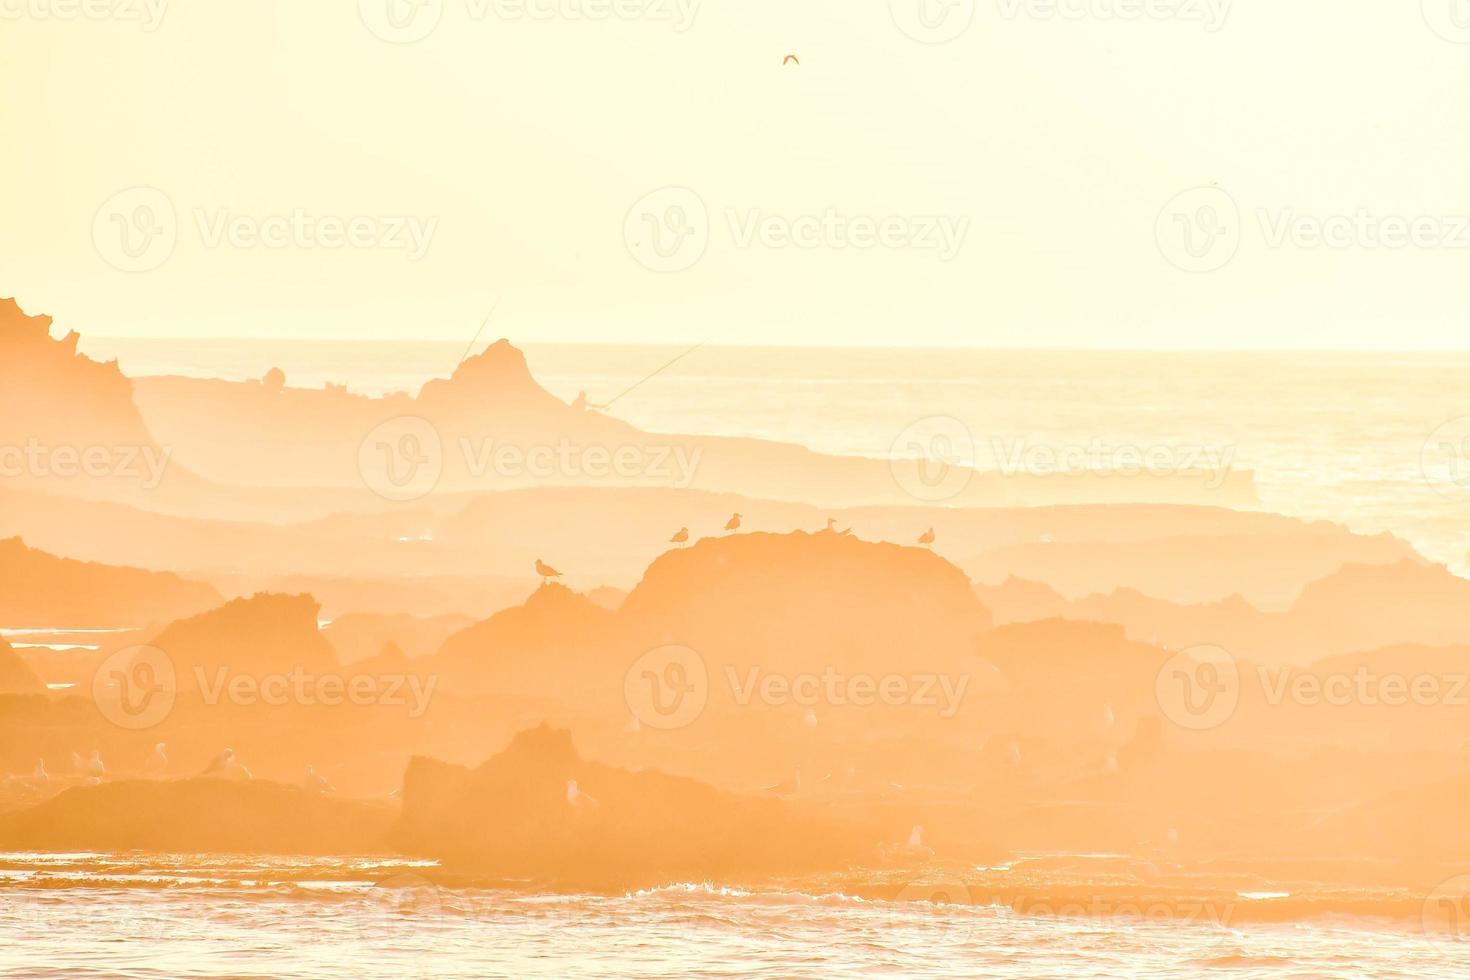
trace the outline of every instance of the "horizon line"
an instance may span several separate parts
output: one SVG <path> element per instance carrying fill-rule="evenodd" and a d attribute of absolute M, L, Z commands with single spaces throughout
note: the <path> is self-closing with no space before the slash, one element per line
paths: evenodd
<path fill-rule="evenodd" d="M 747 350 L 836 351 L 854 352 L 883 351 L 994 353 L 1121 354 L 1333 355 L 1470 355 L 1470 348 L 1396 348 L 1360 347 L 1348 348 L 1268 347 L 1251 348 L 1207 347 L 1083 347 L 1077 346 L 941 345 L 829 344 L 708 342 L 701 345 L 706 349 Z M 256 336 L 203 337 L 186 335 L 78 334 L 83 345 L 89 341 L 152 342 L 249 343 L 374 345 L 393 344 L 454 346 L 461 342 L 454 338 L 367 338 Z M 652 349 L 683 349 L 691 341 L 630 341 L 518 340 L 501 336 L 487 346 L 503 339 L 518 349 L 537 347 Z"/>

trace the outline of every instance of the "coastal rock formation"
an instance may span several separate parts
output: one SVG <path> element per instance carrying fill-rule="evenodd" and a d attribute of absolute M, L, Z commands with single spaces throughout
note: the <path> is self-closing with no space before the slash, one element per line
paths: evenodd
<path fill-rule="evenodd" d="M 852 834 L 773 799 L 753 799 L 722 792 L 696 781 L 652 771 L 632 772 L 584 760 L 576 751 L 570 733 L 543 726 L 517 734 L 506 749 L 473 770 L 415 758 L 404 780 L 403 815 L 392 836 L 396 846 L 408 853 L 436 857 L 452 870 L 536 879 L 596 888 L 624 888 L 650 884 L 729 880 L 775 872 L 798 873 L 840 869 L 871 846 Z"/>
<path fill-rule="evenodd" d="M 232 601 L 210 611 L 172 624 L 149 641 L 149 645 L 163 651 L 170 658 L 177 673 L 180 691 L 204 686 L 212 676 L 281 674 L 297 670 L 319 675 L 336 670 L 337 662 L 330 645 L 318 629 L 319 606 L 312 597 L 261 594 Z"/>
<path fill-rule="evenodd" d="M 45 686 L 32 670 L 24 663 L 11 647 L 4 637 L 0 637 L 0 695 L 27 695 L 44 694 L 46 690 Z"/>
<path fill-rule="evenodd" d="M 222 602 L 220 594 L 208 585 L 183 579 L 177 575 L 68 559 L 27 547 L 20 538 L 0 540 L 0 580 L 6 584 L 0 591 L 0 622 L 30 627 L 139 627 L 192 615 Z"/>
<path fill-rule="evenodd" d="M 178 781 L 134 781 L 75 786 L 40 804 L 0 817 L 0 850 L 139 850 L 176 853 L 355 854 L 382 852 L 393 816 L 390 808 L 327 797 L 299 787 L 270 782 L 200 778 Z"/>

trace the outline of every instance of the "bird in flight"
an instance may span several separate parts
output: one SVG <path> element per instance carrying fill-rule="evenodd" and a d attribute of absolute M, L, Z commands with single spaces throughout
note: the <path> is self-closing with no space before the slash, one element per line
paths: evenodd
<path fill-rule="evenodd" d="M 799 66 L 800 62 L 798 58 L 795 54 L 788 54 L 783 60 L 783 65 L 794 63 Z"/>
<path fill-rule="evenodd" d="M 537 572 L 542 578 L 544 585 L 552 578 L 560 577 L 562 573 L 545 563 L 541 559 L 537 559 L 535 567 Z"/>
<path fill-rule="evenodd" d="M 736 512 L 730 519 L 725 526 L 725 531 L 738 531 L 741 526 L 741 521 L 742 515 Z"/>
<path fill-rule="evenodd" d="M 670 539 L 670 543 L 679 544 L 685 544 L 689 539 L 689 531 L 687 527 L 683 527 Z"/>
<path fill-rule="evenodd" d="M 931 527 L 918 539 L 918 543 L 925 546 L 930 546 L 935 542 L 936 538 L 933 528 Z"/>

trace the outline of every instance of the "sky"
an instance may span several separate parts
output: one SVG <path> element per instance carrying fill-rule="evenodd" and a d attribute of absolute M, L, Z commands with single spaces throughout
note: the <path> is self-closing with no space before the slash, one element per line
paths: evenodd
<path fill-rule="evenodd" d="M 1467 349 L 1462 288 L 1470 268 L 1469 4 L 1462 0 L 862 0 L 260 0 L 231 4 L 154 0 L 0 0 L 0 66 L 5 178 L 0 184 L 0 293 L 86 334 L 124 336 L 468 340 L 493 309 L 491 333 L 525 343 L 573 342 L 1194 349 Z"/>

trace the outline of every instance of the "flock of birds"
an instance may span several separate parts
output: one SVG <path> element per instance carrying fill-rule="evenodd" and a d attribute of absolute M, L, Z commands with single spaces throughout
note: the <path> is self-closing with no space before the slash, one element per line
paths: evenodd
<path fill-rule="evenodd" d="M 535 563 L 536 572 L 541 578 L 543 585 L 563 575 L 560 571 L 538 558 Z M 689 527 L 682 527 L 668 540 L 671 544 L 682 547 L 690 541 L 691 535 Z M 828 517 L 826 526 L 821 533 L 848 536 L 853 534 L 850 526 L 839 531 L 836 526 L 836 519 Z M 742 527 L 743 515 L 737 512 L 733 514 L 724 526 L 724 530 L 731 533 L 738 532 Z M 936 540 L 934 528 L 930 527 L 917 538 L 917 544 L 926 547 L 932 547 Z"/>

